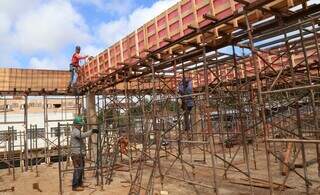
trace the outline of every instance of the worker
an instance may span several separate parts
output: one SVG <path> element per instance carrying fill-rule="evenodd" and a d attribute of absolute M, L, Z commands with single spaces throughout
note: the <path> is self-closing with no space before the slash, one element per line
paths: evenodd
<path fill-rule="evenodd" d="M 77 78 L 78 72 L 80 69 L 80 60 L 83 60 L 87 58 L 89 56 L 81 56 L 80 54 L 81 48 L 80 46 L 76 46 L 75 48 L 75 52 L 72 56 L 70 66 L 71 78 L 69 83 L 69 87 L 68 88 L 70 89 L 73 88 Z"/>
<path fill-rule="evenodd" d="M 184 130 L 186 131 L 190 130 L 190 125 L 191 121 L 190 116 L 192 109 L 194 105 L 193 99 L 191 95 L 192 93 L 192 83 L 191 79 L 184 77 L 180 83 L 179 84 L 179 94 L 182 96 L 181 99 L 182 104 L 181 107 L 184 112 Z"/>
<path fill-rule="evenodd" d="M 74 168 L 72 184 L 72 190 L 75 191 L 83 191 L 83 185 L 84 167 L 85 157 L 86 151 L 85 138 L 89 137 L 94 133 L 98 133 L 98 129 L 93 129 L 90 131 L 85 132 L 81 132 L 81 130 L 84 124 L 82 117 L 78 116 L 77 115 L 74 119 L 73 124 L 73 129 L 72 129 L 70 142 L 71 146 L 71 156 Z"/>

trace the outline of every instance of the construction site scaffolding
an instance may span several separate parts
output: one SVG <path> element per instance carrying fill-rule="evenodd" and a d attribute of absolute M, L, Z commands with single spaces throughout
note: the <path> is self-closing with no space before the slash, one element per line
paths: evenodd
<path fill-rule="evenodd" d="M 305 2 L 298 9 L 285 12 L 264 10 L 265 0 L 253 5 L 240 1 L 248 7 L 244 11 L 223 21 L 218 21 L 213 17 L 206 17 L 214 23 L 210 28 L 193 28 L 195 37 L 200 34 L 204 37 L 215 36 L 208 31 L 219 25 L 231 25 L 233 18 L 242 17 L 243 21 L 231 32 L 223 35 L 223 42 L 210 42 L 188 43 L 189 37 L 170 42 L 169 46 L 149 53 L 147 57 L 141 60 L 138 68 L 131 64 L 116 73 L 115 80 L 111 77 L 84 89 L 99 94 L 99 102 L 103 102 L 102 119 L 108 139 L 113 139 L 106 147 L 109 153 L 105 163 L 111 163 L 106 170 L 108 177 L 105 182 L 111 181 L 109 176 L 118 169 L 115 161 L 128 167 L 130 187 L 129 194 L 152 194 L 156 191 L 165 190 L 170 181 L 175 180 L 190 185 L 196 194 L 213 193 L 220 194 L 219 190 L 230 185 L 244 186 L 252 194 L 268 192 L 298 191 L 310 194 L 317 190 L 316 182 L 320 172 L 319 137 L 318 121 L 319 65 L 320 59 L 318 35 L 319 27 L 319 5 L 308 6 Z M 179 83 L 185 78 L 191 79 L 193 84 L 202 83 L 193 87 L 193 94 L 183 95 L 178 93 Z M 250 24 L 249 12 L 258 9 L 273 15 L 268 19 Z M 181 99 L 192 96 L 194 104 L 189 117 L 181 106 Z M 180 45 L 181 50 L 164 55 L 160 52 L 175 45 Z M 118 141 L 122 139 L 126 140 L 122 146 L 128 146 L 124 150 Z M 186 118 L 191 124 L 191 129 L 186 129 Z M 302 185 L 296 183 L 297 179 L 302 181 Z M 121 159 L 116 153 L 120 149 Z M 110 161 L 110 151 L 113 157 Z"/>

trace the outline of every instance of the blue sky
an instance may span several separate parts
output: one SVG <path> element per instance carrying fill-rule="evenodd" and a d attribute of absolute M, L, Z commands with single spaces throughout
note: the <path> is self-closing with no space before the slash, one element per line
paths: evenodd
<path fill-rule="evenodd" d="M 180 0 L 0 0 L 0 67 L 36 68 L 41 69 L 68 69 L 71 56 L 74 50 L 74 45 L 80 45 L 82 48 L 82 53 L 94 56 L 115 42 L 122 38 L 179 1 Z M 310 0 L 309 3 L 319 3 L 320 0 Z"/>
<path fill-rule="evenodd" d="M 36 68 L 43 69 L 67 69 L 75 45 L 81 45 L 83 54 L 95 55 L 113 43 L 117 41 L 160 13 L 169 7 L 175 4 L 179 0 L 0 0 L 0 67 Z"/>

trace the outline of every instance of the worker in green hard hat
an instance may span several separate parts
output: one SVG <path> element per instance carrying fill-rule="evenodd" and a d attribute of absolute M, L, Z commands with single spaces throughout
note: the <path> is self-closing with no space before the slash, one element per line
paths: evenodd
<path fill-rule="evenodd" d="M 81 130 L 84 124 L 84 121 L 82 117 L 78 116 L 77 115 L 74 119 L 73 124 L 73 129 L 72 129 L 70 142 L 71 146 L 71 156 L 73 163 L 74 168 L 72 184 L 72 190 L 75 191 L 82 191 L 84 190 L 83 185 L 83 180 L 85 161 L 86 147 L 85 142 L 85 138 L 86 138 L 90 136 L 94 133 L 98 133 L 98 129 L 93 129 L 89 131 L 85 132 L 81 132 Z"/>

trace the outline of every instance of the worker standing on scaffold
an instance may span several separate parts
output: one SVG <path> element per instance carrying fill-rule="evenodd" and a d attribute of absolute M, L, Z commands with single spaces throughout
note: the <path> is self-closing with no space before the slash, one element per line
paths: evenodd
<path fill-rule="evenodd" d="M 182 80 L 179 84 L 179 93 L 182 97 L 181 98 L 182 103 L 181 108 L 183 109 L 184 113 L 184 130 L 186 131 L 190 131 L 191 129 L 190 125 L 191 121 L 190 115 L 193 107 L 194 105 L 193 99 L 191 95 L 192 95 L 192 80 L 189 78 L 185 77 L 184 76 Z"/>
<path fill-rule="evenodd" d="M 98 133 L 98 129 L 93 129 L 90 131 L 85 132 L 81 132 L 81 130 L 84 124 L 82 117 L 78 116 L 77 115 L 74 119 L 73 124 L 73 129 L 72 129 L 70 142 L 71 146 L 71 156 L 74 168 L 72 184 L 72 190 L 75 191 L 82 191 L 84 190 L 83 185 L 83 181 L 85 162 L 86 147 L 85 142 L 85 138 L 86 138 L 90 136 L 94 133 Z"/>
<path fill-rule="evenodd" d="M 81 56 L 80 54 L 81 48 L 80 46 L 76 46 L 75 48 L 75 52 L 72 56 L 70 66 L 71 78 L 69 84 L 68 90 L 70 91 L 71 88 L 73 88 L 76 82 L 77 78 L 78 72 L 80 69 L 80 60 L 84 60 L 89 56 Z"/>

